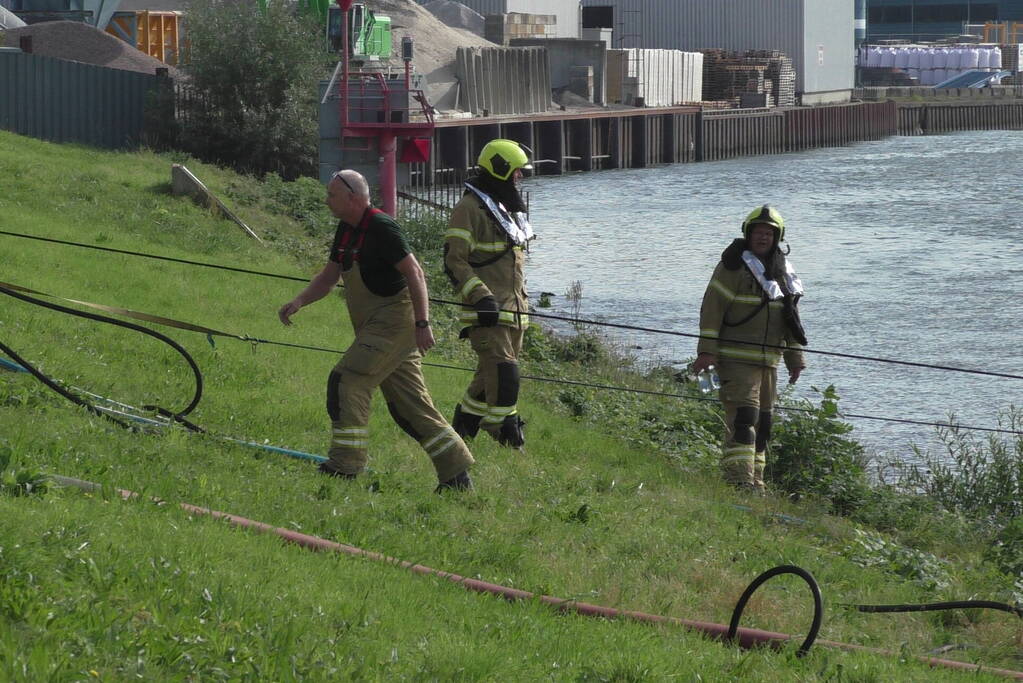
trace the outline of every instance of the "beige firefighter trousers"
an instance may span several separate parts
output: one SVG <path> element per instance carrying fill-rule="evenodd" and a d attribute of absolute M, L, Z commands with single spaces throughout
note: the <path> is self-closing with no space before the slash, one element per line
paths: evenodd
<path fill-rule="evenodd" d="M 503 376 L 500 367 L 503 363 L 517 365 L 523 344 L 524 328 L 505 325 L 498 325 L 491 327 L 472 327 L 469 332 L 470 345 L 477 356 L 477 365 L 474 376 L 460 402 L 463 412 L 482 417 L 480 426 L 497 439 L 505 417 L 517 414 L 517 399 L 519 388 L 519 379 L 516 372 L 513 386 L 507 386 L 509 379 Z"/>
<path fill-rule="evenodd" d="M 771 414 L 776 397 L 777 377 L 776 368 L 725 361 L 719 363 L 717 369 L 721 384 L 719 397 L 724 409 L 725 433 L 721 459 L 722 474 L 726 482 L 735 485 L 751 485 L 759 489 L 765 488 L 764 475 L 766 464 L 766 450 L 756 450 L 756 432 L 763 413 Z M 745 413 L 743 426 L 752 423 L 737 440 L 736 420 L 741 408 L 754 409 Z"/>
<path fill-rule="evenodd" d="M 418 442 L 431 459 L 440 482 L 445 482 L 469 468 L 474 461 L 466 445 L 434 406 L 425 384 L 421 368 L 421 356 L 416 346 L 411 303 L 406 289 L 391 297 L 373 295 L 365 286 L 356 263 L 344 274 L 345 296 L 356 333 L 356 338 L 332 371 L 328 381 L 327 406 L 332 422 L 332 436 L 329 452 L 330 463 L 338 472 L 357 475 L 367 464 L 368 424 L 372 395 L 376 388 L 380 387 L 392 416 L 398 425 Z"/>

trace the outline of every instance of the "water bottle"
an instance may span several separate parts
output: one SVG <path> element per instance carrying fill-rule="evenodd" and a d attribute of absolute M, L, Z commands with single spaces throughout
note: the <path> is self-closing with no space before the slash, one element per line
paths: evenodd
<path fill-rule="evenodd" d="M 705 394 L 720 388 L 720 382 L 719 377 L 714 366 L 711 365 L 697 375 L 697 380 L 700 391 Z"/>

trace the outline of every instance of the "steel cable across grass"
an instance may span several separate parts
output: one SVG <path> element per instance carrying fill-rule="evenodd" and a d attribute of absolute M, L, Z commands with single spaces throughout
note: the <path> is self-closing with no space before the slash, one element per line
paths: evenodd
<path fill-rule="evenodd" d="M 203 267 L 265 277 L 308 283 L 308 278 L 281 274 L 165 256 L 136 251 L 125 250 L 0 230 L 0 235 L 29 239 L 120 254 L 172 262 L 190 266 Z M 581 319 L 576 317 L 539 313 L 534 310 L 527 314 L 532 317 L 567 322 L 580 325 L 644 332 L 697 339 L 709 339 L 783 350 L 789 347 L 739 340 L 714 338 L 692 333 L 596 320 Z M 806 353 L 857 360 L 994 377 L 1023 380 L 1023 375 L 982 370 L 946 365 L 808 348 L 801 348 Z M 438 298 L 429 298 L 431 303 L 462 307 L 464 303 Z M 521 314 L 521 312 L 510 309 L 498 309 L 511 314 Z"/>
<path fill-rule="evenodd" d="M 343 355 L 343 350 L 324 347 L 271 340 L 228 332 L 192 323 L 123 308 L 70 299 L 0 281 L 0 292 L 9 293 L 13 296 L 18 292 L 29 295 L 35 295 L 58 299 L 101 310 L 158 324 L 204 334 L 208 337 L 220 336 L 254 344 L 262 344 Z M 635 388 L 527 374 L 522 374 L 521 379 L 578 387 L 696 401 L 718 402 L 714 397 L 701 397 L 662 391 Z M 960 430 L 1023 435 L 1022 431 L 993 427 L 986 427 L 860 414 L 840 412 L 839 417 L 943 428 L 954 428 Z M 425 366 L 469 372 L 474 372 L 473 368 L 441 363 L 424 362 Z M 811 409 L 777 405 L 775 409 L 783 412 L 812 413 Z M 27 301 L 32 297 L 17 296 Z"/>

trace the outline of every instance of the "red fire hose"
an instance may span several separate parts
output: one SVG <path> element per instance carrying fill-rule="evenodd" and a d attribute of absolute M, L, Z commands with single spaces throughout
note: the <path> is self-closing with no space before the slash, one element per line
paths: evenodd
<path fill-rule="evenodd" d="M 646 623 L 669 624 L 700 632 L 718 640 L 734 642 L 744 649 L 766 646 L 778 648 L 793 639 L 792 635 L 736 626 L 746 601 L 761 583 L 780 573 L 796 573 L 806 579 L 805 570 L 787 566 L 774 568 L 758 577 L 747 589 L 733 614 L 731 626 L 606 607 L 529 592 L 465 577 L 369 551 L 223 512 L 179 502 L 181 508 L 193 515 L 203 515 L 226 520 L 237 526 L 277 535 L 306 549 L 338 552 L 395 565 L 418 574 L 436 576 L 456 583 L 469 590 L 494 595 L 510 601 L 537 600 L 560 611 L 609 619 L 623 618 Z M 939 658 L 916 656 L 919 660 L 931 666 L 998 675 L 1023 681 L 1023 672 L 989 667 Z M 822 645 L 847 651 L 899 657 L 903 655 L 888 650 L 826 640 L 815 640 Z M 101 490 L 101 484 L 55 475 L 50 476 L 56 483 L 89 491 Z M 820 623 L 819 592 L 811 578 L 808 582 L 814 591 L 816 609 L 812 631 L 800 649 L 801 654 L 806 652 Z M 139 495 L 127 490 L 115 489 L 123 499 L 135 498 Z"/>

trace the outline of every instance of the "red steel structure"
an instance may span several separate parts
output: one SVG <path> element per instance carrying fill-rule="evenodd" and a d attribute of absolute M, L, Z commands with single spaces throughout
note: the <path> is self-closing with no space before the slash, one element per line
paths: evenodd
<path fill-rule="evenodd" d="M 342 77 L 339 82 L 340 116 L 340 146 L 344 149 L 367 151 L 372 149 L 372 140 L 376 138 L 379 155 L 379 179 L 382 211 L 395 216 L 397 199 L 397 142 L 399 138 L 405 139 L 402 162 L 426 162 L 429 156 L 429 142 L 435 126 L 432 109 L 422 91 L 411 89 L 411 55 L 403 56 L 405 63 L 404 90 L 396 90 L 381 72 L 350 71 L 348 12 L 355 0 L 336 0 L 342 14 Z M 347 139 L 360 139 L 365 141 L 364 146 L 346 146 Z M 408 104 L 410 98 L 418 102 L 418 108 Z M 395 101 L 400 99 L 402 106 L 395 106 Z"/>

